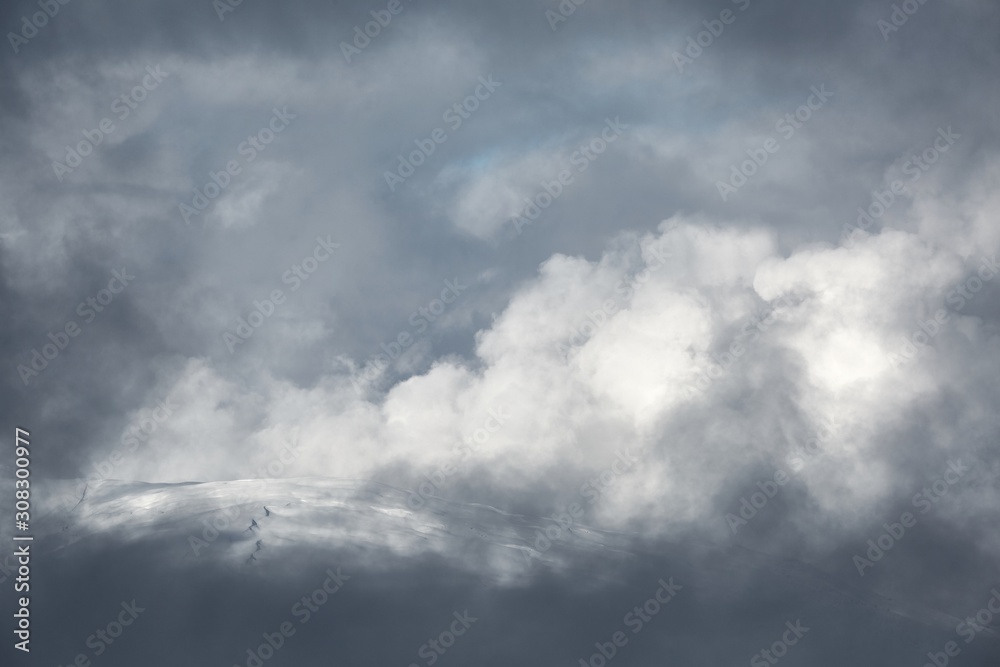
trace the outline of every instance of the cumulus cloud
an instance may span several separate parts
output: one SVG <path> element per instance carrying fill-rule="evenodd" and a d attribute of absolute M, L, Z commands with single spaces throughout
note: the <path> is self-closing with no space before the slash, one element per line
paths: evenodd
<path fill-rule="evenodd" d="M 933 339 L 920 340 L 912 353 L 904 342 L 947 305 L 946 295 L 980 268 L 979 256 L 964 258 L 913 233 L 890 229 L 858 239 L 850 248 L 813 243 L 782 257 L 774 233 L 674 217 L 652 234 L 623 233 L 598 260 L 556 255 L 540 265 L 537 276 L 521 287 L 490 327 L 477 332 L 474 359 L 444 359 L 373 397 L 359 394 L 347 375 L 332 373 L 312 388 L 301 388 L 262 372 L 251 390 L 235 385 L 205 361 L 189 363 L 165 395 L 180 406 L 168 426 L 150 438 L 147 453 L 124 466 L 123 477 L 163 482 L 248 478 L 295 433 L 300 454 L 283 472 L 291 477 L 318 473 L 348 479 L 379 478 L 408 489 L 455 457 L 456 446 L 471 443 L 492 409 L 509 416 L 438 494 L 449 497 L 477 479 L 491 490 L 480 499 L 496 504 L 522 487 L 551 486 L 556 492 L 556 505 L 578 499 L 580 482 L 610 466 L 621 448 L 636 446 L 645 452 L 626 482 L 614 485 L 594 514 L 602 525 L 621 529 L 639 520 L 647 533 L 669 533 L 685 526 L 723 526 L 717 500 L 760 457 L 779 463 L 797 442 L 828 429 L 825 461 L 802 472 L 799 480 L 819 515 L 839 524 L 854 524 L 857 513 L 883 502 L 911 480 L 900 474 L 895 441 L 885 437 L 910 410 L 942 400 L 940 346 L 953 339 L 988 340 L 983 322 L 954 309 Z M 949 438 L 932 438 L 924 445 L 943 459 L 967 448 Z M 949 391 L 971 392 L 962 376 L 949 378 Z M 692 428 L 694 414 L 708 421 L 703 429 Z M 781 396 L 766 397 L 777 386 Z"/>
<path fill-rule="evenodd" d="M 785 660 L 813 664 L 913 664 L 945 646 L 996 587 L 997 281 L 997 14 L 989 3 L 763 2 L 483 3 L 318 3 L 304 0 L 282 5 L 243 2 L 220 18 L 212 2 L 66 4 L 0 64 L 0 297 L 3 301 L 4 403 L 17 425 L 31 430 L 40 511 L 38 621 L 43 660 L 67 665 L 124 597 L 149 599 L 149 612 L 99 658 L 105 663 L 248 662 L 247 652 L 339 563 L 352 578 L 296 636 L 271 663 L 308 664 L 322 654 L 347 662 L 425 663 L 418 651 L 455 611 L 475 607 L 482 620 L 441 661 L 595 664 L 592 653 L 671 575 L 685 588 L 613 659 L 636 664 L 735 664 L 753 659 L 795 617 L 812 628 Z M 997 646 L 988 623 L 955 661 L 993 665 Z M 484 76 L 503 83 L 455 126 L 447 113 L 473 96 Z M 0 8 L 0 23 L 20 32 L 39 5 L 18 3 Z M 439 129 L 447 130 L 401 183 L 386 179 Z M 112 270 L 136 275 L 108 300 Z M 203 555 L 192 550 L 190 535 L 211 542 Z M 678 68 L 693 40 L 701 53 Z M 337 249 L 320 261 L 319 241 Z"/>

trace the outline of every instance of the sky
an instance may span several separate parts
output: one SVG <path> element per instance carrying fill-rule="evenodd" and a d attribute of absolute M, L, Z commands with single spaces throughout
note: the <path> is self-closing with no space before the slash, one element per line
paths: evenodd
<path fill-rule="evenodd" d="M 0 598 L 3 665 L 501 665 L 859 665 L 988 667 L 1000 659 L 1000 430 L 999 137 L 1000 6 L 990 1 L 577 0 L 309 2 L 15 0 L 0 6 L 0 280 L 4 456 L 0 458 Z M 30 529 L 17 528 L 15 517 L 19 444 L 30 452 Z M 16 592 L 15 535 L 32 533 L 30 591 Z M 30 592 L 30 652 L 16 647 L 17 612 Z"/>

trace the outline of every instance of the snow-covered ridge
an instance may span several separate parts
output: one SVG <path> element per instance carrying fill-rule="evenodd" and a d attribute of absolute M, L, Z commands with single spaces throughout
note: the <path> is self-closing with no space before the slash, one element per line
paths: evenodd
<path fill-rule="evenodd" d="M 151 539 L 177 546 L 177 555 L 185 559 L 219 559 L 242 566 L 260 566 L 298 550 L 330 548 L 381 551 L 400 557 L 436 554 L 461 567 L 473 566 L 503 580 L 543 563 L 556 567 L 567 554 L 582 550 L 621 553 L 628 540 L 623 536 L 576 525 L 560 532 L 554 548 L 535 549 L 540 532 L 556 524 L 551 518 L 517 516 L 486 505 L 433 498 L 418 510 L 408 506 L 405 490 L 364 481 L 314 477 L 291 479 L 260 479 L 182 483 L 150 483 L 109 480 L 64 485 L 62 506 L 46 516 L 46 532 L 62 549 L 80 540 L 104 537 L 127 542 Z"/>
<path fill-rule="evenodd" d="M 598 579 L 613 578 L 616 564 L 637 559 L 669 564 L 670 574 L 706 595 L 728 595 L 727 586 L 751 573 L 772 578 L 778 586 L 813 591 L 813 601 L 824 606 L 853 608 L 858 613 L 907 619 L 923 626 L 950 629 L 959 619 L 948 613 L 876 593 L 802 563 L 734 546 L 713 545 L 689 539 L 682 544 L 657 543 L 656 553 L 648 553 L 639 536 L 608 532 L 575 523 L 547 545 L 537 538 L 559 527 L 553 519 L 512 514 L 490 506 L 432 498 L 419 510 L 409 507 L 405 490 L 366 481 L 316 477 L 289 479 L 254 479 L 211 482 L 149 483 L 111 480 L 62 482 L 57 496 L 63 503 L 40 522 L 38 534 L 46 548 L 71 551 L 93 541 L 104 547 L 139 542 L 160 545 L 178 562 L 198 566 L 221 565 L 250 572 L 277 572 L 301 554 L 335 553 L 374 570 L 386 555 L 393 559 L 437 556 L 449 567 L 477 575 L 497 585 L 524 583 L 537 568 L 567 571 L 589 560 Z"/>

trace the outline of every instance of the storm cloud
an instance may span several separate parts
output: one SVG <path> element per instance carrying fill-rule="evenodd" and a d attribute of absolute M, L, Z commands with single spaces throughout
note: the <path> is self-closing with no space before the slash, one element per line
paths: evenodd
<path fill-rule="evenodd" d="M 31 653 L 16 650 L 15 546 L 0 553 L 5 664 L 177 665 L 466 664 L 591 665 L 993 665 L 1000 656 L 997 422 L 1000 306 L 998 6 L 986 0 L 800 2 L 730 1 L 295 2 L 35 0 L 0 7 L 5 46 L 0 62 L 0 335 L 7 362 L 0 384 L 8 429 L 31 433 Z M 0 471 L 3 543 L 16 545 L 14 437 Z"/>

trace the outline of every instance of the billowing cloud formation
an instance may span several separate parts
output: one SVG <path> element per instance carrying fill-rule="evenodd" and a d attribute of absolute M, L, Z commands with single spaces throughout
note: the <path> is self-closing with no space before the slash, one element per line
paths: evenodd
<path fill-rule="evenodd" d="M 0 284 L 4 406 L 31 435 L 39 511 L 38 563 L 50 577 L 37 593 L 45 660 L 68 665 L 80 650 L 104 664 L 253 663 L 247 655 L 341 564 L 352 578 L 313 617 L 267 663 L 308 664 L 330 655 L 345 663 L 427 664 L 426 649 L 466 607 L 481 619 L 439 661 L 517 663 L 752 664 L 777 645 L 788 664 L 922 664 L 957 640 L 963 665 L 995 664 L 995 623 L 982 615 L 968 643 L 969 623 L 997 586 L 997 250 L 997 10 L 986 0 L 926 2 L 630 2 L 241 3 L 42 3 L 0 7 L 7 51 L 0 61 Z M 134 598 L 149 609 L 98 657 L 86 639 Z M 684 588 L 635 634 L 624 618 L 673 578 Z M 202 555 L 187 539 L 235 512 Z M 797 620 L 811 629 L 795 645 L 780 645 Z"/>
<path fill-rule="evenodd" d="M 489 328 L 477 333 L 474 360 L 445 359 L 378 394 L 364 393 L 342 372 L 306 389 L 264 374 L 249 390 L 228 381 L 204 361 L 191 361 L 162 395 L 177 407 L 134 456 L 125 456 L 114 476 L 166 482 L 316 474 L 352 479 L 377 478 L 413 490 L 430 479 L 429 496 L 453 497 L 475 484 L 488 486 L 478 497 L 494 504 L 526 487 L 552 489 L 551 510 L 574 501 L 594 509 L 593 519 L 613 529 L 638 524 L 649 534 L 669 534 L 680 527 L 726 528 L 719 501 L 761 459 L 780 465 L 810 438 L 823 437 L 823 461 L 804 468 L 795 480 L 814 507 L 803 522 L 829 521 L 850 527 L 870 508 L 919 483 L 901 464 L 919 450 L 941 468 L 949 458 L 972 457 L 976 443 L 956 441 L 943 419 L 906 450 L 890 435 L 907 416 L 954 393 L 964 396 L 969 419 L 988 404 L 978 374 L 947 373 L 949 367 L 965 368 L 976 342 L 991 340 L 987 326 L 973 313 L 998 271 L 994 253 L 961 256 L 965 236 L 983 233 L 973 225 L 952 235 L 948 246 L 927 241 L 919 233 L 887 228 L 876 234 L 853 234 L 847 246 L 809 245 L 781 257 L 776 237 L 765 230 L 715 226 L 707 222 L 670 219 L 653 235 L 622 234 L 597 261 L 557 255 L 546 261 Z M 268 469 L 294 433 L 295 455 Z M 982 492 L 963 486 L 956 496 Z"/>

